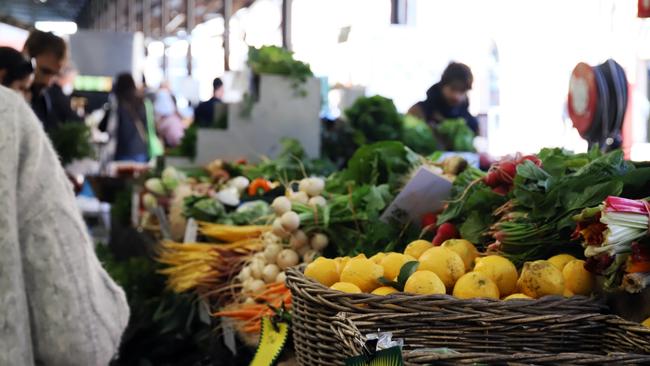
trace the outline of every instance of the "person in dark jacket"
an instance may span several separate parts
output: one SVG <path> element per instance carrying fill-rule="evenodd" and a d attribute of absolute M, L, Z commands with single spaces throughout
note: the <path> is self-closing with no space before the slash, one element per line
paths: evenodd
<path fill-rule="evenodd" d="M 466 121 L 467 125 L 475 134 L 479 134 L 478 122 L 476 118 L 470 114 L 468 109 L 469 105 L 467 94 L 472 87 L 473 77 L 471 70 L 467 65 L 461 63 L 451 62 L 444 71 L 440 81 L 429 88 L 426 93 L 427 98 L 411 107 L 407 113 L 415 116 L 425 121 L 431 125 L 435 125 L 446 119 L 451 119 L 462 118 Z"/>
<path fill-rule="evenodd" d="M 111 109 L 100 125 L 101 130 L 109 131 L 111 138 L 115 140 L 115 148 L 113 160 L 120 161 L 131 161 L 144 162 L 148 161 L 148 138 L 147 115 L 145 108 L 144 99 L 140 94 L 131 75 L 127 73 L 118 75 L 113 87 L 113 92 L 116 103 L 116 107 Z"/>
<path fill-rule="evenodd" d="M 213 96 L 209 100 L 199 103 L 195 110 L 194 121 L 200 127 L 214 127 L 219 117 L 217 109 L 222 102 L 224 92 L 223 81 L 219 78 L 215 78 L 213 82 Z"/>
<path fill-rule="evenodd" d="M 0 47 L 0 84 L 20 93 L 28 102 L 30 98 L 30 88 L 33 76 L 33 68 L 31 63 L 18 51 L 10 47 Z"/>
<path fill-rule="evenodd" d="M 73 91 L 74 79 L 76 76 L 76 70 L 70 65 L 65 66 L 60 75 L 47 91 L 47 93 L 51 101 L 51 114 L 53 114 L 53 119 L 58 124 L 70 122 L 82 122 L 82 118 L 76 111 L 72 109 L 71 100 L 71 95 Z"/>
<path fill-rule="evenodd" d="M 48 91 L 61 71 L 66 61 L 67 46 L 64 40 L 50 32 L 44 32 L 36 30 L 31 32 L 26 41 L 24 47 L 24 54 L 29 58 L 34 60 L 35 66 L 34 80 L 31 88 L 32 100 L 32 108 L 46 130 L 51 130 L 57 128 L 60 122 L 52 111 L 52 101 Z"/>

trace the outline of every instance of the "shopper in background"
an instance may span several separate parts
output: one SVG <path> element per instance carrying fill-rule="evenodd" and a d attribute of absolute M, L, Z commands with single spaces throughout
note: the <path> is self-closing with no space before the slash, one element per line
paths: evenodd
<path fill-rule="evenodd" d="M 71 64 L 67 64 L 62 70 L 59 76 L 56 77 L 54 82 L 48 90 L 47 93 L 50 98 L 52 110 L 53 118 L 58 124 L 70 122 L 81 122 L 82 118 L 76 111 L 72 109 L 71 100 L 71 95 L 74 89 L 74 82 L 77 72 Z"/>
<path fill-rule="evenodd" d="M 468 109 L 469 105 L 467 94 L 472 87 L 473 77 L 471 70 L 467 65 L 460 63 L 452 62 L 447 66 L 442 75 L 440 82 L 435 84 L 426 91 L 427 98 L 411 107 L 407 113 L 415 116 L 425 121 L 431 125 L 435 125 L 446 119 L 464 118 L 469 128 L 476 134 L 479 132 L 477 119 L 471 115 Z"/>
<path fill-rule="evenodd" d="M 174 147 L 179 145 L 184 135 L 184 125 L 176 104 L 176 101 L 167 82 L 163 82 L 155 96 L 154 108 L 156 121 L 157 130 L 163 139 L 166 146 Z"/>
<path fill-rule="evenodd" d="M 52 102 L 48 90 L 60 73 L 65 63 L 67 48 L 64 40 L 50 32 L 44 32 L 36 30 L 31 32 L 26 41 L 24 47 L 24 54 L 35 62 L 35 68 L 34 79 L 31 90 L 32 96 L 32 108 L 47 130 L 55 129 L 61 121 L 57 120 L 55 115 L 52 111 Z"/>
<path fill-rule="evenodd" d="M 223 81 L 219 78 L 215 78 L 213 82 L 213 97 L 207 101 L 199 103 L 195 110 L 194 117 L 194 123 L 197 123 L 201 127 L 210 127 L 215 125 L 219 114 L 215 111 L 220 103 L 221 105 L 224 92 Z"/>
<path fill-rule="evenodd" d="M 30 62 L 18 51 L 10 47 L 0 47 L 0 84 L 20 93 L 28 102 L 30 98 L 30 88 L 33 77 L 33 68 Z"/>
<path fill-rule="evenodd" d="M 67 178 L 56 154 L 36 117 L 22 98 L 4 87 L 0 87 L 0 162 L 0 193 L 4 200 L 0 214 L 0 331 L 0 365 L 63 365 L 72 366 L 107 365 L 117 350 L 129 317 L 129 311 L 124 292 L 113 281 L 99 263 Z"/>
<path fill-rule="evenodd" d="M 101 130 L 108 132 L 110 139 L 108 149 L 111 160 L 144 162 L 163 153 L 163 149 L 156 135 L 153 108 L 150 101 L 144 98 L 139 91 L 131 74 L 123 73 L 118 75 L 114 84 L 110 108 L 100 126 Z"/>

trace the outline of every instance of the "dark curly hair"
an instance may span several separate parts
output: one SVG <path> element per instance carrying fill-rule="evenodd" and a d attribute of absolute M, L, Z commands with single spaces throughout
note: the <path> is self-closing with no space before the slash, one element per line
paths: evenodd
<path fill-rule="evenodd" d="M 2 80 L 2 85 L 9 86 L 16 80 L 21 80 L 33 73 L 33 68 L 31 63 L 18 51 L 10 47 L 0 47 L 0 70 L 5 70 L 5 74 Z"/>
<path fill-rule="evenodd" d="M 455 62 L 451 62 L 443 72 L 441 79 L 441 85 L 451 85 L 458 86 L 465 90 L 469 90 L 472 88 L 473 80 L 473 76 L 470 68 L 466 65 L 462 63 Z"/>
<path fill-rule="evenodd" d="M 66 58 L 67 47 L 65 42 L 62 38 L 57 36 L 50 32 L 45 32 L 34 30 L 29 35 L 25 42 L 24 49 L 26 53 L 29 57 L 36 57 L 42 54 L 51 53 L 60 60 Z"/>

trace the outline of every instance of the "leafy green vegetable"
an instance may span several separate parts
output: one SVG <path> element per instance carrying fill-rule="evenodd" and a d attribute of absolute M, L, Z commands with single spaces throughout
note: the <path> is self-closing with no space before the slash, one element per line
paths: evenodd
<path fill-rule="evenodd" d="M 345 112 L 346 119 L 354 130 L 354 138 L 355 142 L 358 146 L 379 141 L 390 140 L 400 140 L 402 136 L 402 122 L 401 117 L 391 99 L 377 95 L 370 97 L 359 97 Z"/>
<path fill-rule="evenodd" d="M 369 145 L 361 146 L 348 162 L 347 168 L 341 171 L 335 173 L 327 180 L 327 190 L 330 192 L 345 193 L 355 186 L 388 184 L 391 192 L 395 192 L 401 183 L 402 177 L 421 164 L 421 157 L 405 146 L 401 143 L 396 141 L 384 141 Z"/>
<path fill-rule="evenodd" d="M 85 124 L 76 122 L 69 122 L 60 125 L 57 129 L 49 130 L 48 134 L 55 150 L 59 156 L 63 165 L 67 164 L 77 159 L 81 159 L 94 156 L 94 151 L 90 141 L 91 139 L 90 129 Z"/>
<path fill-rule="evenodd" d="M 403 117 L 403 125 L 402 140 L 404 144 L 419 154 L 427 156 L 435 152 L 437 147 L 437 142 L 430 127 L 423 121 L 411 115 L 407 115 Z"/>
<path fill-rule="evenodd" d="M 471 152 L 475 151 L 473 144 L 473 140 L 475 135 L 471 129 L 467 126 L 466 122 L 462 117 L 457 119 L 447 119 L 438 124 L 435 129 L 437 134 L 446 145 L 446 149 L 450 151 L 467 151 Z"/>
<path fill-rule="evenodd" d="M 169 156 L 187 157 L 193 160 L 196 156 L 197 136 L 198 126 L 195 124 L 191 124 L 185 131 L 185 133 L 180 143 L 180 145 L 175 148 L 168 150 L 169 151 L 165 154 Z"/>
<path fill-rule="evenodd" d="M 217 222 L 221 224 L 240 225 L 251 225 L 264 224 L 272 213 L 269 204 L 264 201 L 259 200 L 247 202 L 238 207 L 235 211 L 228 214 Z"/>
<path fill-rule="evenodd" d="M 226 215 L 226 211 L 223 205 L 217 200 L 211 197 L 199 196 L 189 196 L 184 199 L 183 213 L 184 217 L 193 218 L 200 221 L 215 222 Z"/>
<path fill-rule="evenodd" d="M 264 46 L 258 49 L 249 46 L 248 63 L 255 74 L 270 74 L 286 76 L 293 81 L 294 87 L 298 87 L 302 83 L 306 81 L 308 77 L 312 76 L 313 74 L 308 64 L 298 61 L 293 58 L 293 53 L 277 46 Z"/>

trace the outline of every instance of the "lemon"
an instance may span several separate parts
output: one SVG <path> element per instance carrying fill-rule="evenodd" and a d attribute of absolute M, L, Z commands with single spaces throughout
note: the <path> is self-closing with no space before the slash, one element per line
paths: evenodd
<path fill-rule="evenodd" d="M 514 293 L 516 294 L 512 294 L 504 298 L 505 301 L 509 300 L 518 299 L 532 299 L 532 298 L 524 294 L 520 293 Z"/>
<path fill-rule="evenodd" d="M 330 289 L 341 291 L 347 293 L 360 293 L 362 292 L 360 288 L 354 284 L 352 283 L 342 282 L 338 282 L 329 287 L 331 288 Z"/>
<path fill-rule="evenodd" d="M 569 262 L 576 259 L 574 256 L 567 254 L 558 254 L 548 259 L 548 263 L 549 262 L 561 271 L 562 271 L 565 265 Z"/>
<path fill-rule="evenodd" d="M 386 256 L 386 253 L 379 252 L 381 253 L 378 253 L 369 258 L 369 259 L 374 261 L 376 264 L 380 264 L 381 260 Z"/>
<path fill-rule="evenodd" d="M 650 316 L 649 318 L 645 319 L 641 324 L 646 327 L 650 327 Z"/>
<path fill-rule="evenodd" d="M 407 245 L 404 251 L 404 255 L 409 255 L 417 259 L 427 250 L 433 247 L 433 245 L 431 242 L 424 240 L 415 240 Z"/>
<path fill-rule="evenodd" d="M 518 276 L 516 267 L 514 265 L 511 261 L 504 257 L 496 255 L 491 255 L 477 259 L 476 257 L 474 271 L 482 273 L 492 280 L 497 286 L 501 295 L 506 296 L 516 292 L 517 280 Z"/>
<path fill-rule="evenodd" d="M 446 292 L 445 286 L 443 282 L 434 272 L 426 270 L 418 271 L 412 274 L 407 280 L 404 287 L 404 291 L 407 292 L 417 294 L 445 294 Z"/>
<path fill-rule="evenodd" d="M 318 257 L 315 261 L 307 265 L 304 272 L 305 276 L 313 279 L 328 287 L 335 283 L 339 281 L 338 266 L 337 262 L 335 260 L 322 257 Z"/>
<path fill-rule="evenodd" d="M 370 292 L 380 286 L 378 279 L 379 277 L 383 276 L 384 272 L 383 267 L 374 263 L 374 261 L 360 257 L 356 257 L 349 260 L 347 264 L 341 273 L 340 280 L 342 282 L 347 282 L 355 284 L 364 292 Z"/>
<path fill-rule="evenodd" d="M 404 264 L 410 261 L 415 261 L 415 259 L 409 255 L 398 253 L 393 252 L 386 254 L 379 264 L 383 267 L 384 271 L 384 277 L 390 280 L 394 280 L 399 274 L 401 269 Z"/>
<path fill-rule="evenodd" d="M 564 292 L 563 290 L 562 296 L 567 297 L 571 297 L 576 295 L 570 290 L 565 287 Z"/>
<path fill-rule="evenodd" d="M 465 266 L 461 257 L 455 252 L 450 249 L 442 247 L 433 247 L 422 254 L 419 259 L 418 271 L 432 271 L 440 278 L 448 289 L 452 289 L 455 283 L 465 272 Z"/>
<path fill-rule="evenodd" d="M 567 263 L 562 270 L 565 286 L 565 288 L 574 294 L 587 296 L 592 293 L 594 282 L 594 275 L 584 268 L 585 262 L 584 260 L 575 259 Z"/>
<path fill-rule="evenodd" d="M 397 292 L 398 291 L 394 288 L 389 286 L 382 286 L 372 291 L 372 294 L 379 295 L 383 296 L 386 295 Z"/>
<path fill-rule="evenodd" d="M 336 261 L 337 265 L 337 271 L 339 276 L 347 264 L 350 259 L 350 257 L 338 257 L 334 259 Z"/>
<path fill-rule="evenodd" d="M 478 272 L 469 272 L 458 279 L 453 290 L 453 296 L 461 299 L 482 298 L 488 298 L 499 299 L 499 290 L 497 286 L 489 277 L 482 273 Z"/>
<path fill-rule="evenodd" d="M 544 260 L 540 260 L 532 262 L 525 262 L 521 275 L 517 283 L 522 293 L 534 298 L 539 298 L 548 295 L 562 295 L 564 292 L 564 281 L 562 272 L 549 262 Z"/>
<path fill-rule="evenodd" d="M 472 268 L 475 259 L 478 255 L 478 252 L 475 246 L 470 242 L 466 240 L 462 239 L 450 239 L 444 242 L 443 242 L 441 246 L 450 249 L 455 252 L 460 256 L 463 261 L 465 265 L 465 270 L 468 271 Z"/>

